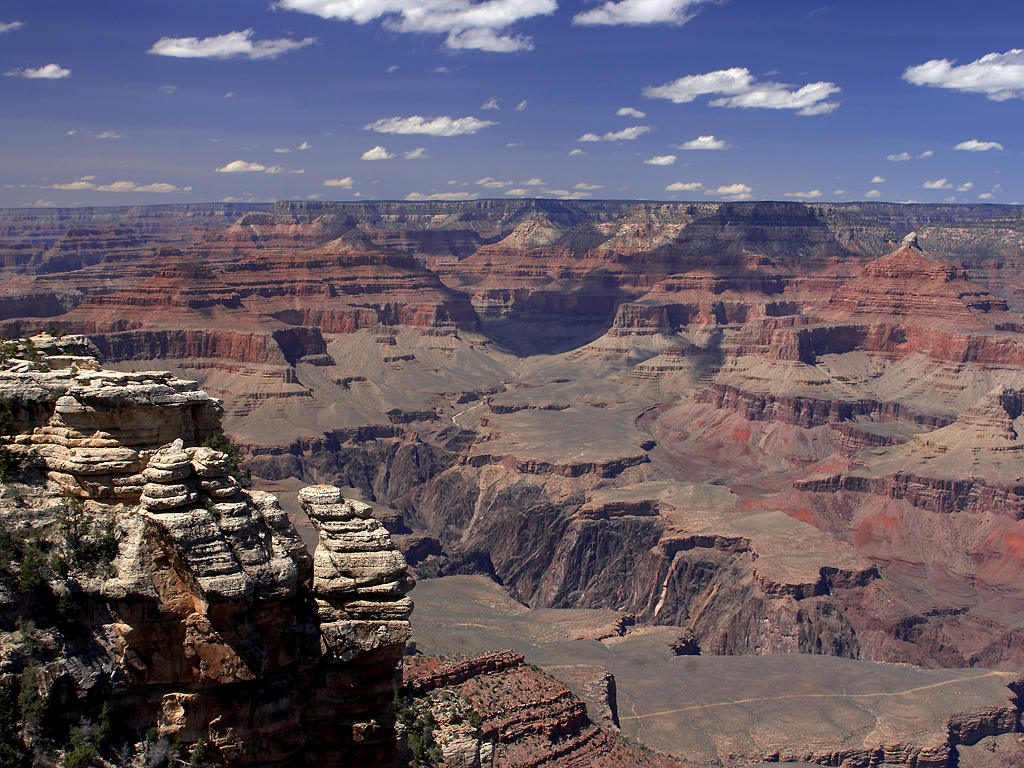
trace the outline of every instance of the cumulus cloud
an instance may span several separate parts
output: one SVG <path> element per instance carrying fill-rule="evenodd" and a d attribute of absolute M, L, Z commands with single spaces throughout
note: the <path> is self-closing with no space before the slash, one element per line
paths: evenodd
<path fill-rule="evenodd" d="M 247 29 L 239 31 L 233 31 L 222 35 L 203 38 L 191 37 L 174 38 L 163 37 L 151 46 L 148 53 L 163 56 L 181 58 L 204 58 L 225 59 L 237 57 L 252 59 L 273 59 L 284 53 L 306 47 L 314 43 L 317 38 L 309 37 L 298 40 L 285 38 L 269 40 L 253 40 L 254 29 Z"/>
<path fill-rule="evenodd" d="M 0 22 L 0 34 L 19 29 L 25 26 L 25 23 L 20 21 L 14 21 L 12 22 Z"/>
<path fill-rule="evenodd" d="M 524 111 L 527 107 L 529 101 L 525 99 L 516 104 L 515 111 Z"/>
<path fill-rule="evenodd" d="M 882 193 L 879 190 L 873 189 L 864 194 L 866 199 L 876 199 L 882 197 Z"/>
<path fill-rule="evenodd" d="M 648 86 L 643 90 L 645 97 L 668 99 L 675 103 L 689 103 L 703 95 L 721 95 L 708 103 L 712 106 L 739 108 L 790 109 L 801 115 L 817 115 L 830 113 L 839 106 L 839 102 L 828 99 L 842 90 L 835 83 L 822 81 L 807 84 L 798 88 L 785 84 L 768 81 L 756 82 L 754 77 L 747 68 L 734 67 L 696 75 L 686 76 L 659 86 Z"/>
<path fill-rule="evenodd" d="M 959 192 L 965 192 L 971 190 L 974 186 L 974 182 L 966 182 L 959 185 L 955 188 Z"/>
<path fill-rule="evenodd" d="M 300 151 L 304 151 L 313 147 L 308 141 L 304 141 L 296 148 Z"/>
<path fill-rule="evenodd" d="M 603 185 L 597 184 L 592 184 L 581 182 L 574 185 L 574 190 L 591 191 L 597 190 L 603 188 Z"/>
<path fill-rule="evenodd" d="M 701 136 L 680 145 L 674 145 L 676 148 L 689 151 L 698 150 L 722 150 L 726 149 L 730 146 L 726 141 L 719 139 L 712 135 Z"/>
<path fill-rule="evenodd" d="M 430 156 L 425 147 L 418 147 L 404 153 L 404 157 L 408 160 L 430 159 Z"/>
<path fill-rule="evenodd" d="M 71 76 L 71 69 L 63 68 L 53 62 L 37 68 L 29 68 L 17 69 L 6 72 L 6 76 L 13 77 L 21 77 L 27 79 L 63 79 Z"/>
<path fill-rule="evenodd" d="M 634 140 L 645 133 L 651 130 L 649 126 L 641 125 L 626 128 L 619 131 L 610 132 L 600 135 L 593 133 L 585 133 L 577 140 L 583 142 L 614 141 Z"/>
<path fill-rule="evenodd" d="M 906 69 L 902 78 L 915 85 L 944 88 L 965 92 L 982 93 L 994 101 L 1003 101 L 1014 98 L 1024 98 L 1024 49 L 1012 49 L 1004 53 L 991 52 L 967 64 L 957 66 L 954 59 L 934 59 Z"/>
<path fill-rule="evenodd" d="M 511 188 L 513 189 L 506 190 L 504 194 L 508 196 L 523 197 L 530 195 L 530 190 L 523 188 Z"/>
<path fill-rule="evenodd" d="M 281 172 L 281 167 L 277 166 L 266 166 L 260 163 L 241 160 L 234 160 L 215 170 L 219 173 L 261 172 L 269 174 L 276 174 Z"/>
<path fill-rule="evenodd" d="M 452 118 L 446 115 L 430 118 L 417 115 L 402 117 L 383 118 L 364 126 L 364 130 L 370 130 L 381 133 L 398 134 L 420 134 L 447 137 L 461 135 L 474 134 L 484 128 L 499 124 L 493 121 L 483 120 L 470 116 L 459 118 Z"/>
<path fill-rule="evenodd" d="M 115 131 L 111 130 L 106 130 L 94 136 L 98 139 L 110 140 L 119 139 L 123 138 L 123 136 Z"/>
<path fill-rule="evenodd" d="M 105 185 L 96 185 L 94 182 L 95 176 L 86 176 L 72 182 L 54 184 L 45 188 L 69 191 L 79 191 L 88 190 L 104 192 L 130 192 L 155 193 L 191 192 L 192 186 L 180 187 L 166 182 L 156 182 L 145 184 L 139 184 L 133 181 L 125 180 L 116 181 Z"/>
<path fill-rule="evenodd" d="M 289 148 L 273 148 L 272 152 L 280 154 L 286 154 L 291 152 L 292 150 Z"/>
<path fill-rule="evenodd" d="M 955 150 L 977 152 L 981 152 L 993 150 L 1004 150 L 1004 146 L 1000 143 L 995 141 L 983 141 L 976 139 L 972 139 L 961 142 L 954 147 Z"/>
<path fill-rule="evenodd" d="M 323 182 L 323 186 L 328 187 L 339 187 L 348 189 L 352 188 L 355 182 L 351 176 L 338 179 L 328 179 Z"/>
<path fill-rule="evenodd" d="M 382 145 L 378 145 L 366 151 L 361 156 L 361 160 L 387 160 L 395 158 L 395 154 L 388 152 Z"/>
<path fill-rule="evenodd" d="M 646 117 L 646 113 L 632 107 L 621 107 L 615 112 L 616 116 L 627 117 L 631 117 L 639 119 Z"/>
<path fill-rule="evenodd" d="M 500 100 L 495 97 L 491 97 L 482 104 L 481 107 L 482 110 L 500 110 Z"/>
<path fill-rule="evenodd" d="M 590 197 L 589 193 L 584 191 L 572 191 L 564 189 L 547 189 L 542 190 L 542 194 L 549 197 L 553 197 L 563 199 L 582 199 Z"/>
<path fill-rule="evenodd" d="M 784 193 L 785 197 L 800 199 L 816 199 L 822 197 L 823 193 L 822 190 L 814 189 L 806 192 L 792 192 Z"/>
<path fill-rule="evenodd" d="M 450 201 L 467 200 L 479 199 L 479 194 L 475 193 L 461 192 L 449 192 L 425 194 L 414 192 L 406 195 L 405 200 L 417 201 L 436 200 L 446 200 Z"/>
<path fill-rule="evenodd" d="M 43 208 L 51 208 L 56 207 L 56 203 L 54 201 L 50 201 L 39 199 L 32 203 L 31 203 L 30 207 Z"/>
<path fill-rule="evenodd" d="M 573 19 L 573 24 L 588 25 L 629 25 L 633 26 L 652 24 L 683 24 L 694 16 L 696 9 L 707 0 L 617 0 L 608 0 L 598 7 L 577 14 Z"/>
<path fill-rule="evenodd" d="M 497 180 L 490 177 L 487 177 L 476 180 L 475 184 L 489 188 L 497 189 L 511 186 L 514 182 Z"/>
<path fill-rule="evenodd" d="M 887 180 L 883 177 L 877 175 L 872 178 L 870 184 L 877 184 L 886 183 Z"/>
<path fill-rule="evenodd" d="M 665 189 L 670 192 L 689 191 L 694 191 L 703 188 L 703 184 L 699 182 L 675 182 L 668 185 Z"/>
<path fill-rule="evenodd" d="M 534 177 L 522 182 L 522 186 L 542 186 L 546 184 L 541 178 Z"/>
<path fill-rule="evenodd" d="M 676 162 L 678 156 L 670 154 L 666 155 L 654 156 L 643 161 L 646 164 L 664 166 L 670 165 Z"/>
<path fill-rule="evenodd" d="M 584 150 L 577 148 L 573 148 L 568 154 L 571 156 L 581 156 L 586 154 Z"/>
<path fill-rule="evenodd" d="M 931 157 L 935 154 L 933 150 L 926 150 L 915 156 L 907 152 L 902 152 L 888 155 L 887 160 L 894 162 L 903 162 L 915 159 L 926 159 Z"/>
<path fill-rule="evenodd" d="M 993 199 L 995 195 L 990 192 L 985 192 L 987 193 L 982 193 L 978 195 L 978 199 L 988 200 Z"/>
<path fill-rule="evenodd" d="M 753 189 L 745 184 L 737 183 L 735 184 L 718 186 L 718 188 L 705 190 L 705 195 L 720 197 L 730 200 L 743 200 L 750 199 L 753 194 Z"/>
<path fill-rule="evenodd" d="M 471 0 L 279 0 L 273 7 L 316 15 L 322 18 L 364 24 L 381 19 L 386 28 L 399 32 L 445 34 L 445 46 L 452 49 L 476 49 L 497 52 L 510 52 L 533 49 L 531 38 L 510 33 L 510 27 L 524 20 L 553 13 L 557 8 L 557 0 L 484 0 L 478 3 Z"/>
<path fill-rule="evenodd" d="M 940 179 L 931 181 L 925 181 L 922 186 L 922 188 L 931 190 L 942 189 L 949 189 L 953 188 L 953 184 L 949 183 L 945 177 Z"/>

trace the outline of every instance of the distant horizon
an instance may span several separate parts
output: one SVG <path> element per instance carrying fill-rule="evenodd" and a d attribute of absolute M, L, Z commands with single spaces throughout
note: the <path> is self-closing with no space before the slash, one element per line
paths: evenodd
<path fill-rule="evenodd" d="M 951 207 L 970 208 L 1024 208 L 1024 202 L 1013 202 L 1003 203 L 986 201 L 970 202 L 908 202 L 877 200 L 780 200 L 776 199 L 724 200 L 690 200 L 639 198 L 579 198 L 524 197 L 520 198 L 478 198 L 459 200 L 417 200 L 397 199 L 317 200 L 284 198 L 271 200 L 227 201 L 210 200 L 194 201 L 103 204 L 77 204 L 62 206 L 0 206 L 0 211 L 13 210 L 43 213 L 70 210 L 137 208 L 161 208 L 200 206 L 271 206 L 283 203 L 309 205 L 372 205 L 381 203 L 411 205 L 423 204 L 440 205 L 458 205 L 488 203 L 512 204 L 530 202 L 552 202 L 584 205 L 606 203 L 641 204 L 754 206 L 764 204 L 780 204 L 809 207 L 818 206 L 886 206 L 947 208 Z"/>

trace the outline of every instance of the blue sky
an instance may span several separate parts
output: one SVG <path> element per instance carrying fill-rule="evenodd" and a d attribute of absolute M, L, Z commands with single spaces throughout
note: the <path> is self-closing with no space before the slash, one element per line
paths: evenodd
<path fill-rule="evenodd" d="M 971 4 L 931 2 L 696 0 L 302 0 L 3 0 L 0 14 L 0 206 L 110 205 L 229 200 L 571 197 L 697 200 L 760 199 L 1016 202 L 1024 198 L 1024 4 L 983 0 Z"/>

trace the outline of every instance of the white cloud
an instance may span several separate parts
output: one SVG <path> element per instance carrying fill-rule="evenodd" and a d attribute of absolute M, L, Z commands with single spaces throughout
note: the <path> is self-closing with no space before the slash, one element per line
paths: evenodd
<path fill-rule="evenodd" d="M 296 148 L 300 151 L 304 151 L 313 147 L 308 141 L 304 141 Z"/>
<path fill-rule="evenodd" d="M 119 139 L 123 138 L 123 136 L 115 131 L 111 130 L 106 130 L 94 136 L 98 139 L 110 140 Z"/>
<path fill-rule="evenodd" d="M 525 188 L 511 188 L 513 189 L 506 190 L 504 194 L 508 196 L 521 197 L 525 197 L 530 195 L 531 191 Z"/>
<path fill-rule="evenodd" d="M 617 0 L 608 0 L 600 6 L 577 14 L 573 19 L 573 24 L 588 25 L 640 25 L 664 23 L 669 24 L 682 24 L 692 18 L 696 10 L 705 0 Z"/>
<path fill-rule="evenodd" d="M 574 190 L 592 191 L 602 189 L 604 185 L 596 184 L 592 184 L 581 182 L 574 185 Z"/>
<path fill-rule="evenodd" d="M 814 189 L 807 192 L 792 192 L 784 193 L 785 197 L 800 199 L 816 199 L 823 196 L 823 192 L 818 189 Z"/>
<path fill-rule="evenodd" d="M 845 195 L 847 192 L 843 189 L 835 189 L 832 194 L 838 196 Z"/>
<path fill-rule="evenodd" d="M 370 130 L 381 133 L 398 134 L 421 134 L 447 137 L 461 135 L 474 134 L 483 128 L 499 124 L 493 121 L 483 120 L 470 116 L 459 118 L 452 118 L 446 115 L 432 118 L 415 115 L 408 117 L 401 117 L 383 118 L 364 126 L 364 130 Z"/>
<path fill-rule="evenodd" d="M 204 38 L 189 37 L 177 38 L 164 37 L 153 44 L 148 53 L 163 56 L 181 58 L 209 58 L 224 59 L 238 57 L 253 59 L 275 58 L 284 53 L 311 45 L 317 40 L 313 36 L 297 40 L 285 38 L 270 40 L 252 40 L 254 29 L 246 29 L 239 31 L 233 31 L 222 35 Z"/>
<path fill-rule="evenodd" d="M 126 192 L 159 193 L 188 192 L 192 190 L 191 186 L 181 187 L 165 182 L 155 182 L 141 185 L 133 181 L 125 180 L 116 181 L 106 185 L 97 185 L 93 183 L 95 176 L 85 176 L 73 182 L 53 184 L 46 188 L 68 191 L 81 191 L 86 190 L 121 193 Z"/>
<path fill-rule="evenodd" d="M 870 184 L 877 184 L 886 183 L 887 180 L 883 177 L 876 175 L 871 179 Z"/>
<path fill-rule="evenodd" d="M 995 141 L 983 141 L 976 139 L 972 139 L 961 142 L 954 147 L 955 150 L 977 152 L 981 152 L 993 150 L 1004 150 L 1004 146 L 1000 143 Z"/>
<path fill-rule="evenodd" d="M 957 186 L 956 189 L 959 192 L 965 192 L 971 190 L 974 186 L 974 182 L 965 182 L 962 184 Z"/>
<path fill-rule="evenodd" d="M 216 169 L 217 173 L 261 172 L 269 174 L 275 174 L 280 173 L 281 169 L 279 166 L 266 166 L 259 163 L 240 160 L 236 160 L 228 163 L 224 166 Z"/>
<path fill-rule="evenodd" d="M 900 153 L 887 155 L 887 160 L 894 162 L 903 162 L 915 159 L 927 159 L 935 155 L 933 150 L 926 150 L 915 156 L 905 151 Z"/>
<path fill-rule="evenodd" d="M 571 156 L 580 156 L 586 154 L 584 150 L 577 148 L 573 148 L 568 154 Z"/>
<path fill-rule="evenodd" d="M 495 97 L 491 97 L 482 104 L 481 107 L 482 110 L 499 110 L 500 108 L 499 100 Z"/>
<path fill-rule="evenodd" d="M 542 194 L 549 197 L 553 197 L 563 199 L 584 199 L 590 197 L 589 193 L 584 191 L 572 191 L 564 189 L 542 189 Z"/>
<path fill-rule="evenodd" d="M 404 153 L 404 157 L 408 160 L 412 160 L 427 159 L 431 157 L 425 147 L 418 147 Z"/>
<path fill-rule="evenodd" d="M 502 181 L 494 179 L 490 177 L 486 177 L 476 180 L 475 184 L 489 188 L 503 188 L 514 184 L 510 181 Z"/>
<path fill-rule="evenodd" d="M 879 190 L 873 189 L 864 194 L 866 199 L 876 199 L 882 197 L 882 193 Z"/>
<path fill-rule="evenodd" d="M 670 165 L 676 162 L 678 156 L 670 154 L 666 155 L 654 156 L 644 161 L 645 164 L 664 166 Z"/>
<path fill-rule="evenodd" d="M 505 146 L 508 148 L 519 148 L 525 146 L 525 143 L 521 141 L 509 141 L 511 142 L 506 142 Z"/>
<path fill-rule="evenodd" d="M 425 194 L 413 192 L 406 195 L 405 200 L 417 201 L 436 200 L 447 200 L 451 201 L 466 200 L 473 200 L 479 198 L 479 194 L 475 193 L 459 192 L 449 192 Z"/>
<path fill-rule="evenodd" d="M 949 183 L 945 177 L 934 181 L 925 181 L 922 186 L 922 188 L 931 190 L 942 189 L 949 189 L 953 188 L 953 184 Z"/>
<path fill-rule="evenodd" d="M 71 76 L 71 69 L 63 68 L 53 62 L 42 67 L 32 68 L 17 69 L 6 72 L 6 76 L 13 77 L 21 77 L 27 79 L 63 79 Z"/>
<path fill-rule="evenodd" d="M 306 170 L 302 169 L 297 169 L 289 171 L 289 173 L 294 174 L 304 174 Z"/>
<path fill-rule="evenodd" d="M 235 92 L 231 91 L 233 92 L 226 92 L 223 96 L 224 99 L 229 99 L 234 97 L 235 96 Z"/>
<path fill-rule="evenodd" d="M 802 115 L 816 115 L 829 113 L 838 107 L 840 103 L 827 100 L 842 90 L 833 83 L 822 81 L 807 84 L 794 90 L 793 86 L 769 81 L 757 83 L 747 68 L 734 67 L 696 75 L 686 76 L 660 86 L 647 86 L 643 92 L 646 98 L 664 98 L 677 103 L 690 103 L 699 96 L 717 94 L 722 96 L 709 102 L 711 106 L 734 108 L 791 109 Z"/>
<path fill-rule="evenodd" d="M 614 141 L 635 140 L 635 139 L 651 130 L 649 126 L 641 125 L 637 125 L 613 132 L 608 132 L 602 135 L 591 133 L 585 133 L 577 140 L 583 142 Z"/>
<path fill-rule="evenodd" d="M 541 179 L 537 177 L 533 177 L 521 183 L 524 186 L 542 186 L 546 183 Z"/>
<path fill-rule="evenodd" d="M 557 8 L 557 0 L 485 0 L 479 3 L 468 0 L 279 0 L 273 7 L 313 14 L 324 18 L 363 24 L 381 19 L 386 27 L 397 32 L 446 34 L 445 46 L 452 49 L 476 49 L 497 52 L 510 52 L 533 49 L 531 38 L 509 34 L 509 28 L 520 21 L 553 13 Z"/>
<path fill-rule="evenodd" d="M 719 139 L 712 135 L 701 136 L 680 145 L 672 145 L 676 148 L 689 151 L 698 150 L 723 150 L 729 148 L 729 144 L 726 141 Z"/>
<path fill-rule="evenodd" d="M 25 23 L 20 21 L 14 21 L 12 22 L 0 22 L 0 34 L 19 29 L 25 26 Z"/>
<path fill-rule="evenodd" d="M 56 203 L 53 201 L 48 201 L 39 199 L 32 203 L 30 207 L 43 208 L 51 208 L 56 207 Z"/>
<path fill-rule="evenodd" d="M 177 92 L 178 87 L 177 85 L 170 84 L 166 85 L 160 86 L 159 91 L 166 95 L 172 95 Z"/>
<path fill-rule="evenodd" d="M 991 100 L 1002 101 L 1014 98 L 1024 98 L 1024 49 L 1012 49 L 1004 53 L 993 52 L 967 64 L 956 66 L 954 60 L 944 59 L 934 59 L 906 69 L 902 78 L 915 85 L 928 86 L 985 94 Z"/>
<path fill-rule="evenodd" d="M 362 160 L 387 160 L 395 158 L 395 154 L 388 152 L 382 145 L 377 145 L 363 153 L 361 157 Z"/>
<path fill-rule="evenodd" d="M 625 117 L 631 117 L 639 119 L 646 117 L 646 113 L 632 107 L 621 107 L 615 112 L 616 116 Z"/>
<path fill-rule="evenodd" d="M 339 187 L 348 189 L 352 188 L 355 182 L 351 176 L 338 179 L 328 179 L 323 182 L 323 186 L 328 187 Z"/>
<path fill-rule="evenodd" d="M 284 154 L 290 153 L 292 150 L 289 148 L 273 148 L 273 152 L 275 153 Z"/>
<path fill-rule="evenodd" d="M 515 111 L 524 111 L 527 107 L 529 101 L 525 99 L 516 104 Z"/>
<path fill-rule="evenodd" d="M 715 189 L 704 190 L 706 195 L 726 198 L 728 200 L 742 200 L 751 199 L 754 190 L 746 184 L 735 183 L 737 184 L 723 185 Z"/>
<path fill-rule="evenodd" d="M 668 185 L 665 189 L 670 192 L 687 191 L 694 191 L 703 188 L 703 184 L 699 182 L 675 182 Z"/>
<path fill-rule="evenodd" d="M 989 200 L 987 199 L 992 199 L 994 198 L 994 194 L 990 192 L 985 192 L 987 193 L 982 193 L 978 195 L 978 199 Z"/>

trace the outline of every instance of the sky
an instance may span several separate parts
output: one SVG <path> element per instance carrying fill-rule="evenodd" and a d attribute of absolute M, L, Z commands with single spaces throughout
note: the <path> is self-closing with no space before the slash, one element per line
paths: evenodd
<path fill-rule="evenodd" d="M 0 207 L 146 204 L 217 201 L 574 198 L 582 199 L 880 201 L 1016 203 L 1024 197 L 1024 3 L 845 0 L 410 0 L 3 0 L 0 4 Z"/>

